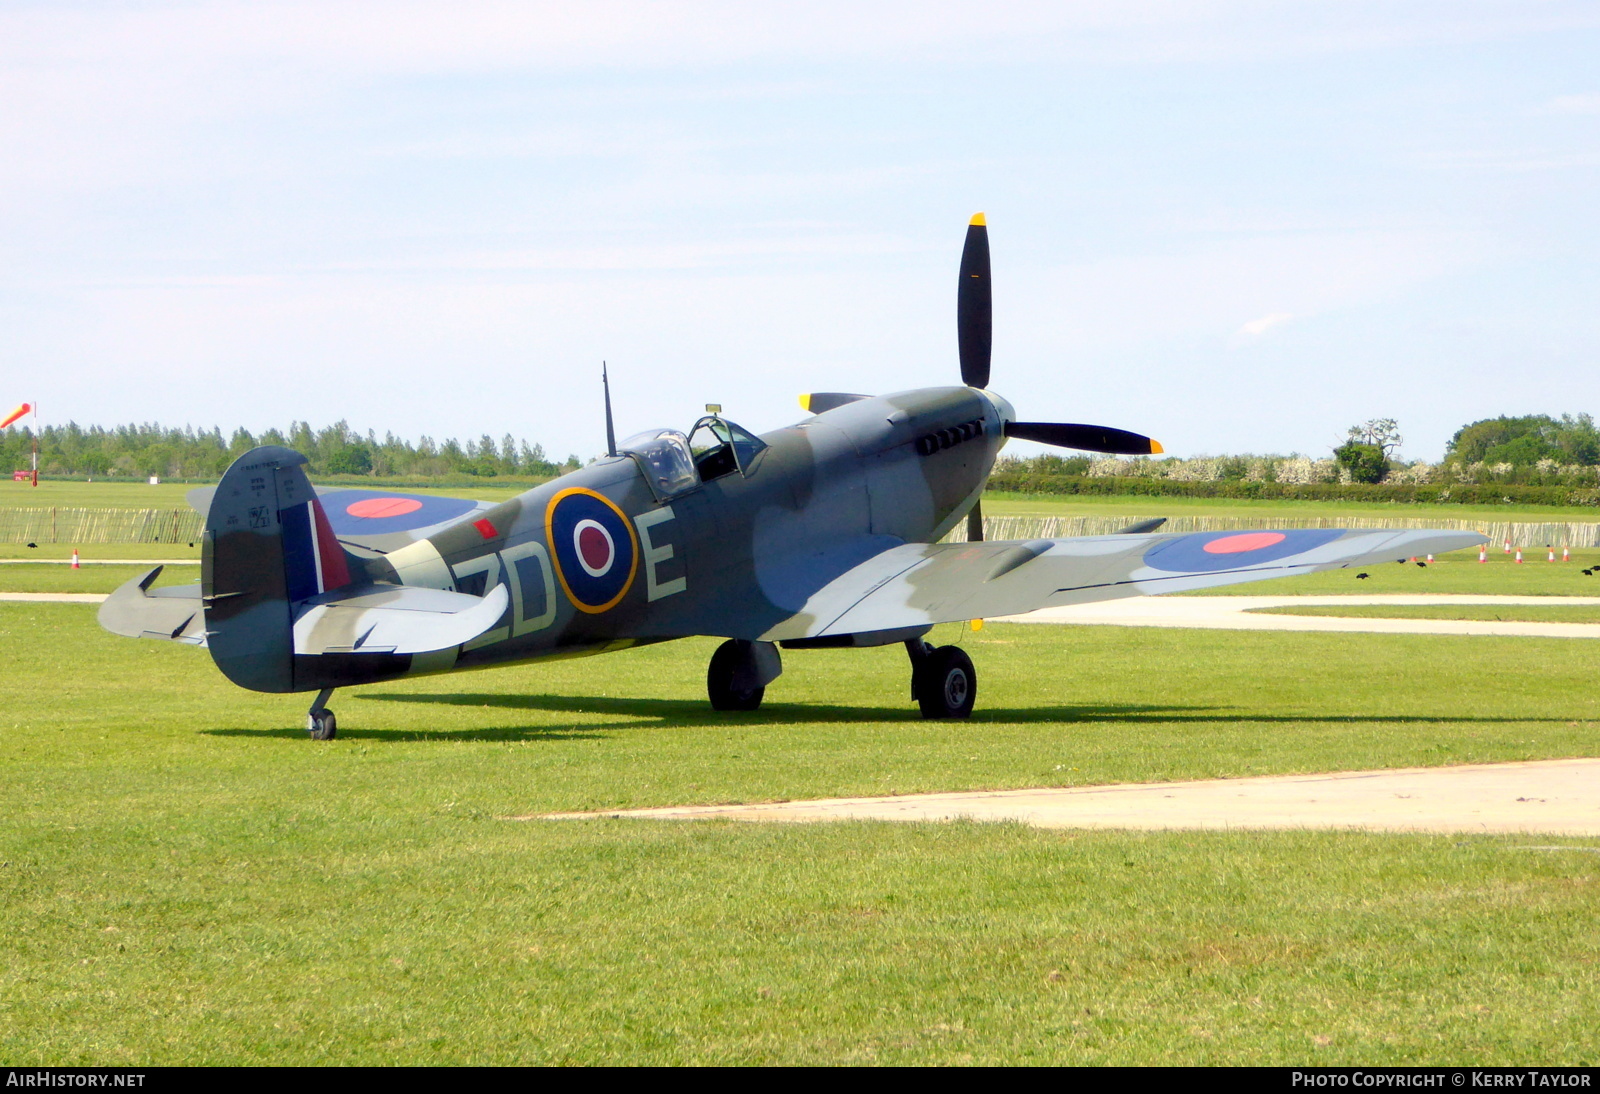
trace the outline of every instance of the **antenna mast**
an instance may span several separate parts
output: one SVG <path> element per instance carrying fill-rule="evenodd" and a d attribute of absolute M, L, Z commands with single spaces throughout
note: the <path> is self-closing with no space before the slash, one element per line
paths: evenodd
<path fill-rule="evenodd" d="M 606 362 L 602 361 L 602 378 L 604 397 L 607 448 L 607 456 L 612 457 L 617 456 L 610 396 Z"/>

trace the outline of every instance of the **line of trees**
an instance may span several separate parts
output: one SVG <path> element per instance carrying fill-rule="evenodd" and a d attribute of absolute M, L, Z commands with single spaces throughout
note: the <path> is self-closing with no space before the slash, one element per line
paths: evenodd
<path fill-rule="evenodd" d="M 424 435 L 416 444 L 388 433 L 380 439 L 371 431 L 362 436 L 343 421 L 315 431 L 305 422 L 293 422 L 286 432 L 270 429 L 257 436 L 242 428 L 225 437 L 220 429 L 171 428 L 152 423 L 111 427 L 47 426 L 39 431 L 39 467 L 42 474 L 102 478 L 159 476 L 166 479 L 215 480 L 237 456 L 260 444 L 283 445 L 307 455 L 312 475 L 429 478 L 455 476 L 548 478 L 581 465 L 576 455 L 559 464 L 549 459 L 541 446 L 506 435 L 498 442 L 488 435 L 464 442 L 451 438 L 439 443 Z M 0 460 L 14 469 L 30 468 L 33 434 L 29 428 L 15 426 L 0 432 Z"/>

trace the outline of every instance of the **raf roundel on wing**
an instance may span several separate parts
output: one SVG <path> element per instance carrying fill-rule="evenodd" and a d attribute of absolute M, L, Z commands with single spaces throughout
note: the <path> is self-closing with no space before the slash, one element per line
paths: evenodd
<path fill-rule="evenodd" d="M 638 548 L 634 530 L 624 514 L 604 496 L 592 491 L 579 488 L 562 491 L 551 500 L 546 513 L 547 537 L 561 585 L 574 606 L 588 613 L 604 612 L 615 606 L 629 590 L 637 570 Z"/>
<path fill-rule="evenodd" d="M 1307 552 L 1340 538 L 1343 532 L 1335 529 L 1306 529 L 1247 533 L 1197 533 L 1159 543 L 1144 555 L 1144 563 L 1153 569 L 1177 573 L 1207 573 L 1258 565 Z"/>

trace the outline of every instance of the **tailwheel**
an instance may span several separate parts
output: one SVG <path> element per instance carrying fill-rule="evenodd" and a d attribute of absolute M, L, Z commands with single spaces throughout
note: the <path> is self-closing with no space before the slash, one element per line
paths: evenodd
<path fill-rule="evenodd" d="M 970 657 L 958 646 L 926 648 L 921 657 L 914 657 L 912 692 L 925 719 L 958 719 L 968 717 L 972 711 L 977 691 L 976 673 Z"/>
<path fill-rule="evenodd" d="M 764 696 L 765 686 L 745 687 L 736 686 L 735 678 L 744 666 L 747 655 L 737 641 L 729 640 L 718 646 L 710 662 L 707 675 L 707 689 L 712 708 L 721 711 L 753 711 L 759 709 Z"/>
<path fill-rule="evenodd" d="M 309 736 L 314 740 L 332 740 L 336 738 L 337 726 L 336 717 L 332 711 L 326 708 L 326 704 L 334 689 L 328 688 L 319 692 L 308 713 L 307 725 Z"/>

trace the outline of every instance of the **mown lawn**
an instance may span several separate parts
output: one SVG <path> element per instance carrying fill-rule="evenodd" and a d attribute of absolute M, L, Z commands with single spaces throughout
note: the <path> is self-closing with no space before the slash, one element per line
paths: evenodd
<path fill-rule="evenodd" d="M 900 650 L 794 652 L 761 713 L 714 716 L 700 694 L 711 642 L 680 642 L 599 658 L 373 686 L 336 695 L 340 740 L 314 744 L 300 730 L 306 698 L 251 695 L 221 681 L 203 651 L 103 635 L 86 606 L 0 604 L 0 1052 L 8 1063 L 345 1062 L 1315 1062 L 1592 1063 L 1600 1046 L 1600 840 L 1308 833 L 1068 833 L 995 825 L 511 822 L 500 817 L 544 811 L 913 791 L 1117 782 L 1600 754 L 1594 652 L 1583 642 L 1002 626 L 945 633 L 971 650 L 981 673 L 978 712 L 969 724 L 926 723 L 913 714 Z"/>

